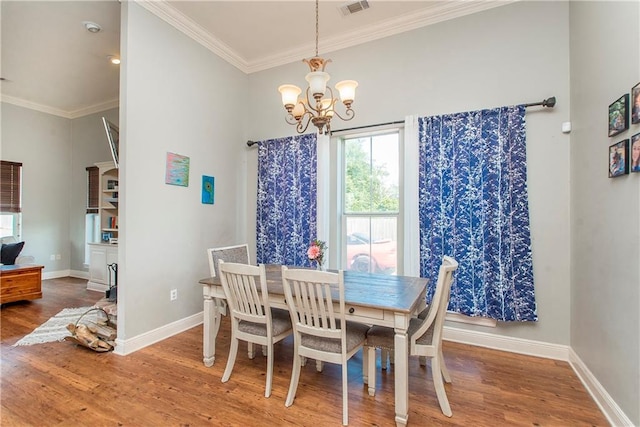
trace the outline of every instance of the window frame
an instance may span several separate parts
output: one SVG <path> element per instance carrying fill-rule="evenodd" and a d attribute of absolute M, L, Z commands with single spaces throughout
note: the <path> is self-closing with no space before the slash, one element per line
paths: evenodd
<path fill-rule="evenodd" d="M 367 128 L 361 128 L 353 132 L 346 130 L 333 135 L 331 140 L 335 142 L 336 150 L 336 168 L 335 172 L 336 188 L 332 202 L 337 207 L 335 216 L 331 223 L 336 225 L 331 235 L 336 237 L 335 241 L 339 243 L 335 256 L 335 261 L 339 268 L 346 268 L 346 246 L 347 240 L 346 225 L 347 217 L 365 217 L 373 219 L 377 217 L 396 217 L 396 229 L 396 252 L 397 261 L 395 275 L 404 275 L 404 263 L 402 262 L 404 254 L 404 210 L 405 206 L 404 181 L 404 125 L 393 124 L 386 126 L 375 126 Z M 387 212 L 369 212 L 365 213 L 353 212 L 345 213 L 345 163 L 346 159 L 345 150 L 345 143 L 346 139 L 369 138 L 397 133 L 398 151 L 398 210 Z"/>
<path fill-rule="evenodd" d="M 23 164 L 19 162 L 0 160 L 0 216 L 12 216 L 12 231 L 11 236 L 14 236 L 17 240 L 21 240 L 22 228 L 22 196 Z"/>

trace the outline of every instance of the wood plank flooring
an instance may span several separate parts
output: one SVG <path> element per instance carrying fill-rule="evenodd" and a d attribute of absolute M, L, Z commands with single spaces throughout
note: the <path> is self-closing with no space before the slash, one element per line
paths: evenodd
<path fill-rule="evenodd" d="M 292 339 L 288 338 L 275 347 L 273 392 L 270 398 L 264 398 L 266 360 L 259 351 L 254 361 L 247 358 L 245 345 L 241 344 L 232 377 L 225 385 L 220 381 L 227 359 L 230 331 L 228 319 L 223 317 L 215 366 L 207 368 L 202 365 L 202 325 L 127 356 L 93 352 L 66 342 L 14 347 L 15 342 L 64 308 L 91 305 L 102 297 L 102 293 L 86 291 L 86 280 L 66 278 L 43 281 L 43 299 L 34 301 L 5 304 L 1 310 L 0 354 L 1 360 L 0 401 L 0 426 L 18 426 L 341 426 L 341 372 L 339 366 L 326 364 L 323 373 L 317 373 L 313 362 L 303 368 L 295 402 L 289 409 L 284 406 L 292 366 Z M 413 357 L 410 364 L 410 426 L 604 426 L 608 423 L 567 363 L 446 342 L 443 353 L 454 383 L 446 386 L 453 414 L 449 419 L 441 413 L 428 371 Z M 394 426 L 393 369 L 377 371 L 377 394 L 371 398 L 362 382 L 362 358 L 360 352 L 349 363 L 349 420 L 351 426 Z"/>

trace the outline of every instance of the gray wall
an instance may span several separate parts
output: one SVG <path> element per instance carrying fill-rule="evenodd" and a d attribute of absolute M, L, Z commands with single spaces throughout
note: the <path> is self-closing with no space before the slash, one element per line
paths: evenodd
<path fill-rule="evenodd" d="M 607 137 L 607 106 L 640 81 L 640 2 L 616 2 L 614 8 L 611 2 L 571 2 L 571 120 L 573 125 L 571 151 L 571 272 L 572 276 L 571 305 L 571 347 L 635 425 L 640 424 L 640 172 L 609 180 L 607 173 L 608 146 L 640 132 L 640 124 L 631 125 L 628 131 L 611 138 Z"/>
<path fill-rule="evenodd" d="M 72 155 L 71 188 L 70 233 L 70 268 L 77 276 L 79 272 L 86 272 L 88 267 L 84 265 L 85 251 L 85 219 L 87 200 L 87 176 L 86 167 L 91 166 L 98 162 L 112 161 L 106 134 L 100 117 L 105 117 L 117 126 L 119 122 L 118 114 L 119 110 L 115 108 L 110 110 L 86 116 L 72 120 Z"/>
<path fill-rule="evenodd" d="M 356 119 L 345 123 L 335 120 L 334 129 L 400 120 L 409 115 L 434 115 L 539 101 L 554 94 L 559 104 L 552 110 L 529 109 L 526 116 L 529 186 L 535 286 L 540 321 L 536 323 L 500 323 L 495 329 L 458 324 L 452 326 L 502 335 L 565 345 L 569 344 L 570 273 L 569 268 L 569 136 L 561 132 L 561 123 L 569 120 L 569 8 L 566 2 L 518 2 L 483 12 L 324 55 L 333 60 L 326 69 L 332 75 L 331 84 L 349 77 L 360 81 L 355 103 Z M 301 62 L 250 75 L 251 120 L 249 130 L 250 139 L 258 140 L 294 134 L 296 130 L 284 122 L 284 111 L 277 92 L 278 84 L 289 83 L 303 85 L 307 65 Z M 255 230 L 255 199 L 257 156 L 255 149 L 248 152 L 249 172 L 247 183 L 249 201 L 247 230 Z M 255 247 L 255 232 L 249 234 L 250 244 Z M 419 232 L 407 229 L 408 234 Z"/>
<path fill-rule="evenodd" d="M 105 133 L 100 119 L 103 115 L 118 124 L 118 108 L 74 119 L 68 119 L 2 102 L 2 159 L 23 162 L 23 238 L 25 242 L 24 254 L 33 255 L 38 263 L 45 266 L 44 273 L 50 277 L 71 274 L 79 276 L 86 274 L 87 268 L 84 264 L 84 241 L 87 183 L 86 167 L 101 161 L 109 161 L 111 157 Z M 61 260 L 49 260 L 52 254 L 61 254 Z"/>
<path fill-rule="evenodd" d="M 122 4 L 122 47 L 120 125 L 121 132 L 120 197 L 119 277 L 123 292 L 119 294 L 119 315 L 125 316 L 124 330 L 118 328 L 119 339 L 131 338 L 202 311 L 202 290 L 197 281 L 209 275 L 206 248 L 242 242 L 247 238 L 244 228 L 246 204 L 244 154 L 246 138 L 244 118 L 247 101 L 247 76 L 197 43 L 136 4 L 127 2 Z M 190 175 L 188 188 L 165 184 L 165 164 L 167 151 L 190 157 Z M 215 205 L 201 205 L 201 175 L 215 176 Z M 171 289 L 178 289 L 178 300 L 170 303 L 169 294 Z"/>
<path fill-rule="evenodd" d="M 68 186 L 71 181 L 72 150 L 71 137 L 72 128 L 71 120 L 2 102 L 1 118 L 2 122 L 1 147 L 1 156 L 3 160 L 23 162 L 22 199 L 22 239 L 26 242 L 22 253 L 34 256 L 37 263 L 45 266 L 44 273 L 69 269 L 70 247 L 69 242 L 71 193 Z M 49 260 L 52 254 L 61 254 L 61 260 Z"/>

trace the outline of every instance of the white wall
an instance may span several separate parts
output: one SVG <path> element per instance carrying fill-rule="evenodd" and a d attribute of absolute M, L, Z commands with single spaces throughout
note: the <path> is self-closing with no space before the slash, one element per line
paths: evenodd
<path fill-rule="evenodd" d="M 571 319 L 571 347 L 634 424 L 640 424 L 640 172 L 612 179 L 607 177 L 608 146 L 640 132 L 640 124 L 631 125 L 628 131 L 611 138 L 607 136 L 607 109 L 609 104 L 630 90 L 640 79 L 640 2 L 587 2 L 571 2 L 571 118 L 573 126 L 571 137 L 571 262 L 572 266 Z"/>
<path fill-rule="evenodd" d="M 245 161 L 246 137 L 244 117 L 247 100 L 247 76 L 197 43 L 134 3 L 122 3 L 122 45 L 120 125 L 120 173 L 121 193 L 119 256 L 119 315 L 125 318 L 124 331 L 119 327 L 118 340 L 131 338 L 202 311 L 202 289 L 197 280 L 209 275 L 205 248 L 241 242 L 246 240 L 245 219 Z M 167 151 L 190 157 L 189 187 L 165 185 L 165 163 Z M 215 176 L 215 205 L 201 205 L 201 175 Z M 169 302 L 170 289 L 178 289 L 178 302 Z"/>
<path fill-rule="evenodd" d="M 407 115 L 434 115 L 539 101 L 555 95 L 559 104 L 553 109 L 532 108 L 527 111 L 528 169 L 535 287 L 538 305 L 539 323 L 500 323 L 497 328 L 489 328 L 453 325 L 457 327 L 558 344 L 569 345 L 570 274 L 569 262 L 569 136 L 561 133 L 561 123 L 569 120 L 569 71 L 568 4 L 564 2 L 520 2 L 324 55 L 334 61 L 326 69 L 332 76 L 331 84 L 348 77 L 360 81 L 355 103 L 356 119 L 345 123 L 335 120 L 334 129 L 401 120 Z M 249 131 L 250 140 L 260 140 L 294 134 L 296 130 L 284 122 L 284 112 L 277 90 L 278 84 L 289 83 L 303 85 L 307 66 L 301 62 L 250 75 L 251 121 Z M 249 200 L 247 230 L 255 230 L 255 199 L 257 156 L 255 148 L 247 153 L 250 174 L 247 181 Z M 251 233 L 248 240 L 255 248 L 255 233 Z"/>
<path fill-rule="evenodd" d="M 2 102 L 1 118 L 2 122 L 1 149 L 2 160 L 14 161 L 23 163 L 22 198 L 22 239 L 26 242 L 22 253 L 34 256 L 37 263 L 44 266 L 44 275 L 68 269 L 70 256 L 69 235 L 69 226 L 71 193 L 68 186 L 71 181 L 71 128 L 71 120 L 32 110 Z M 49 260 L 52 254 L 61 254 L 61 260 Z"/>

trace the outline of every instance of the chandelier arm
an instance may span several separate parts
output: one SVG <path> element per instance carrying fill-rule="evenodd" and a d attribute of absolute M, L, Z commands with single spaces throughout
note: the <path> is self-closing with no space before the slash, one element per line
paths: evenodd
<path fill-rule="evenodd" d="M 341 115 L 335 110 L 334 111 L 334 115 L 344 121 L 348 121 L 354 118 L 355 114 L 354 110 L 350 108 L 349 108 L 345 110 L 345 115 L 344 117 Z"/>
<path fill-rule="evenodd" d="M 305 113 L 300 119 L 297 123 L 296 129 L 298 133 L 304 133 L 307 129 L 311 121 L 312 116 L 309 112 L 305 112 Z M 303 127 L 303 119 L 306 115 L 307 118 L 304 125 Z"/>
<path fill-rule="evenodd" d="M 285 117 L 286 124 L 287 123 L 291 125 L 296 125 L 298 122 L 291 113 L 288 113 Z"/>

